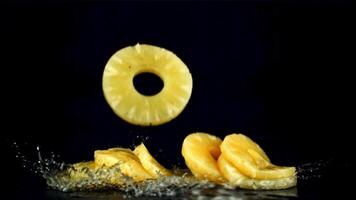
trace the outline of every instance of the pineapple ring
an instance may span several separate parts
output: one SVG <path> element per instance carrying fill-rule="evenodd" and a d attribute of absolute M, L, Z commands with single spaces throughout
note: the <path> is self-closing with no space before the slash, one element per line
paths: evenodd
<path fill-rule="evenodd" d="M 283 178 L 275 179 L 256 179 L 250 178 L 243 174 L 230 162 L 223 156 L 225 155 L 220 155 L 219 159 L 218 160 L 218 164 L 221 174 L 228 180 L 230 185 L 235 186 L 246 189 L 263 190 L 285 189 L 288 188 L 296 186 L 297 182 L 297 178 L 296 176 L 292 176 Z"/>
<path fill-rule="evenodd" d="M 261 148 L 249 138 L 242 134 L 231 134 L 226 136 L 220 146 L 221 150 L 223 156 L 240 171 L 247 176 L 251 178 L 258 179 L 277 179 L 290 177 L 295 175 L 296 171 L 295 167 L 283 167 L 274 165 L 270 162 L 268 158 Z"/>
<path fill-rule="evenodd" d="M 145 143 L 141 143 L 140 145 L 135 148 L 133 152 L 139 159 L 143 167 L 152 177 L 156 179 L 162 176 L 171 176 L 172 174 L 169 170 L 162 166 L 150 153 L 144 144 Z"/>
<path fill-rule="evenodd" d="M 142 45 L 138 44 L 124 48 L 118 51 L 110 58 L 105 67 L 103 75 L 103 89 L 105 98 L 115 113 L 124 120 L 132 124 L 146 126 L 163 124 L 177 117 L 183 110 L 187 104 L 190 98 L 192 90 L 192 77 L 187 67 L 174 53 L 162 48 L 150 45 Z M 153 73 L 161 78 L 164 84 L 162 90 L 157 94 L 150 96 L 143 95 L 136 90 L 133 84 L 133 78 L 137 75 L 146 72 Z"/>
<path fill-rule="evenodd" d="M 223 141 L 221 139 L 215 136 L 205 133 L 194 133 L 189 135 L 184 139 L 182 147 L 182 154 L 185 160 L 185 162 L 188 167 L 195 176 L 200 179 L 207 180 L 215 182 L 224 182 L 225 180 L 221 174 L 218 167 L 217 163 L 217 159 L 218 159 L 221 153 L 220 149 L 220 145 Z"/>

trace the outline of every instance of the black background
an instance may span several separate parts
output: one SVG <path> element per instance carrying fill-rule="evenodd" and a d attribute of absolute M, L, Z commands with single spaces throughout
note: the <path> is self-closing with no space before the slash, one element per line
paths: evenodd
<path fill-rule="evenodd" d="M 241 132 L 249 136 L 262 146 L 277 165 L 297 165 L 322 159 L 336 159 L 339 164 L 333 172 L 332 181 L 346 181 L 353 162 L 353 135 L 356 130 L 353 126 L 354 60 L 354 10 L 352 4 L 344 1 L 308 2 L 257 1 L 229 2 L 83 2 L 51 2 L 9 2 L 0 4 L 1 34 L 1 112 L 2 118 L 1 145 L 5 158 L 1 169 L 9 172 L 5 177 L 13 188 L 21 188 L 26 183 L 31 182 L 27 189 L 33 192 L 46 185 L 22 169 L 16 160 L 9 145 L 14 141 L 24 145 L 27 152 L 35 152 L 34 147 L 40 144 L 44 152 L 54 151 L 69 163 L 92 159 L 94 150 L 117 146 L 133 146 L 143 139 L 152 153 L 164 164 L 169 167 L 176 165 L 185 167 L 180 153 L 181 143 L 188 133 L 203 131 L 223 137 L 230 133 Z M 101 85 L 102 73 L 106 62 L 115 51 L 138 42 L 160 46 L 173 51 L 187 64 L 193 76 L 193 91 L 191 99 L 182 114 L 169 123 L 156 127 L 137 127 L 126 123 L 114 114 L 104 99 Z M 344 172 L 340 177 L 338 171 Z"/>

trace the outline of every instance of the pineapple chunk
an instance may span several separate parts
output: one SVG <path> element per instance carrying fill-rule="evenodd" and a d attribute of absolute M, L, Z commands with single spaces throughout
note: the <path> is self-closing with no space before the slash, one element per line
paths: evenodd
<path fill-rule="evenodd" d="M 248 189 L 260 190 L 262 189 L 266 190 L 279 189 L 284 189 L 292 187 L 296 186 L 297 180 L 296 176 L 292 176 L 284 178 L 274 179 L 268 179 L 264 180 L 258 179 L 253 179 L 248 177 L 243 174 L 232 164 L 223 156 L 225 155 L 220 155 L 219 159 L 218 160 L 218 165 L 221 173 L 229 182 L 232 186 L 236 186 L 241 188 Z"/>
<path fill-rule="evenodd" d="M 103 87 L 104 95 L 109 105 L 117 115 L 126 121 L 133 124 L 145 126 L 154 125 L 159 125 L 167 122 L 178 116 L 184 109 L 190 98 L 192 90 L 192 77 L 187 67 L 174 53 L 162 48 L 150 45 L 141 45 L 137 44 L 136 46 L 130 46 L 117 51 L 109 60 L 105 67 L 103 75 Z M 161 78 L 164 84 L 163 88 L 157 95 L 147 96 L 141 94 L 134 88 L 133 79 L 136 75 L 145 72 L 153 73 Z"/>
<path fill-rule="evenodd" d="M 119 165 L 118 166 L 121 171 L 121 173 L 132 178 L 136 181 L 142 181 L 147 179 L 151 179 L 153 178 L 142 166 L 139 159 L 130 149 L 118 148 L 111 148 L 113 149 L 103 150 L 96 150 L 94 153 L 95 164 L 98 166 L 103 166 L 110 167 L 115 165 Z"/>
<path fill-rule="evenodd" d="M 245 175 L 251 178 L 256 179 L 277 179 L 290 177 L 295 176 L 296 171 L 295 167 L 282 167 L 271 164 L 267 156 L 259 146 L 250 139 L 242 134 L 232 134 L 225 137 L 224 141 L 222 142 L 221 147 L 222 155 L 230 162 L 241 172 Z"/>
<path fill-rule="evenodd" d="M 184 140 L 182 147 L 182 154 L 185 160 L 185 162 L 188 167 L 195 176 L 200 179 L 213 181 L 214 182 L 223 182 L 225 181 L 220 172 L 217 165 L 217 160 L 221 153 L 220 150 L 221 139 L 215 136 L 205 133 L 194 133 L 187 136 Z"/>
<path fill-rule="evenodd" d="M 159 163 L 157 161 L 149 152 L 143 143 L 142 143 L 134 149 L 134 153 L 140 160 L 143 167 L 153 178 L 157 178 L 161 176 L 169 176 L 173 174 L 169 171 L 169 170 L 165 168 Z"/>

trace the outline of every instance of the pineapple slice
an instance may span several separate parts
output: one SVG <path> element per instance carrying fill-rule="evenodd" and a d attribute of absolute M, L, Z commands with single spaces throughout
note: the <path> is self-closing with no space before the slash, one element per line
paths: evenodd
<path fill-rule="evenodd" d="M 292 176 L 284 178 L 274 179 L 268 179 L 264 180 L 258 179 L 253 179 L 248 177 L 243 174 L 232 164 L 225 158 L 223 154 L 219 156 L 218 162 L 218 166 L 222 175 L 227 179 L 232 186 L 235 186 L 246 189 L 262 190 L 283 189 L 289 188 L 295 186 L 297 182 L 297 178 L 296 176 Z"/>
<path fill-rule="evenodd" d="M 184 109 L 190 98 L 192 90 L 192 77 L 187 67 L 174 53 L 162 48 L 150 45 L 142 45 L 138 44 L 124 48 L 116 52 L 109 60 L 105 67 L 103 75 L 103 89 L 105 98 L 115 113 L 124 120 L 132 124 L 145 126 L 154 125 L 159 125 L 167 122 L 178 116 Z M 140 94 L 135 88 L 133 84 L 133 78 L 138 74 L 146 72 L 152 73 L 160 77 L 164 84 L 163 88 L 157 95 L 148 96 Z"/>
<path fill-rule="evenodd" d="M 169 170 L 165 168 L 159 163 L 157 161 L 149 152 L 145 145 L 142 142 L 140 145 L 135 148 L 133 152 L 139 159 L 140 160 L 143 167 L 153 178 L 158 178 L 161 176 L 169 176 L 173 174 L 169 171 Z"/>
<path fill-rule="evenodd" d="M 107 183 L 109 183 L 113 185 L 122 185 L 124 184 L 124 180 L 123 175 L 119 172 L 110 173 L 110 174 L 106 173 L 102 173 L 101 170 L 105 170 L 109 168 L 105 166 L 100 167 L 96 165 L 94 161 L 89 161 L 87 162 L 81 162 L 73 164 L 69 170 L 68 170 L 71 181 L 77 182 L 81 182 L 84 180 L 93 179 L 92 175 L 93 176 Z"/>
<path fill-rule="evenodd" d="M 232 134 L 225 137 L 224 141 L 222 142 L 221 147 L 222 155 L 230 162 L 241 172 L 247 176 L 254 179 L 277 179 L 290 177 L 295 176 L 296 171 L 295 167 L 282 167 L 271 164 L 267 156 L 259 146 L 250 139 L 242 134 Z"/>
<path fill-rule="evenodd" d="M 221 153 L 220 150 L 221 139 L 215 136 L 205 133 L 194 133 L 187 136 L 184 140 L 182 147 L 182 154 L 185 160 L 185 162 L 188 167 L 197 178 L 207 180 L 220 183 L 225 181 L 220 172 L 217 165 L 217 160 Z"/>
<path fill-rule="evenodd" d="M 113 149 L 103 150 L 96 150 L 94 153 L 95 164 L 98 166 L 103 166 L 110 167 L 115 165 L 119 165 L 118 166 L 121 171 L 121 173 L 132 178 L 136 181 L 142 181 L 147 179 L 151 179 L 153 178 L 142 166 L 139 159 L 130 149 L 118 148 L 111 148 Z"/>

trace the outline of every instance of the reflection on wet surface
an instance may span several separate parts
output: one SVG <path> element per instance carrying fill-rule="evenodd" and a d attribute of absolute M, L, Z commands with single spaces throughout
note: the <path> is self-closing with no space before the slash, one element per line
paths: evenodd
<path fill-rule="evenodd" d="M 297 189 L 296 187 L 284 190 L 261 191 L 245 190 L 238 189 L 234 190 L 228 190 L 230 189 L 215 187 L 217 188 L 201 189 L 196 189 L 188 191 L 183 192 L 175 196 L 171 196 L 163 197 L 165 196 L 156 197 L 152 196 L 146 197 L 145 196 L 137 197 L 132 196 L 126 193 L 115 191 L 89 192 L 76 192 L 66 193 L 58 191 L 52 190 L 48 190 L 46 193 L 46 199 L 56 199 L 63 200 L 72 199 L 99 200 L 103 199 L 108 200 L 134 200 L 138 199 L 142 200 L 155 199 L 177 199 L 200 200 L 211 199 L 218 200 L 222 199 L 237 200 L 248 200 L 271 199 L 277 199 L 281 200 L 296 199 L 298 196 Z"/>

